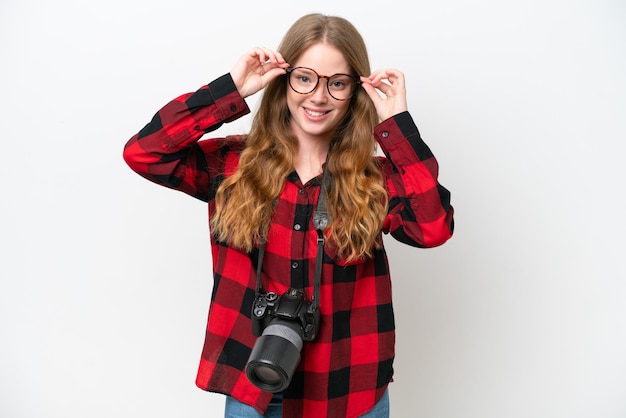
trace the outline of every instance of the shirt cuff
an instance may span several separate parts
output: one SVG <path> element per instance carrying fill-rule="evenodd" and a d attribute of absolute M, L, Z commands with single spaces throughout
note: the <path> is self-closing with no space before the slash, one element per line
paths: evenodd
<path fill-rule="evenodd" d="M 213 101 L 220 110 L 222 115 L 222 122 L 230 122 L 250 112 L 250 110 L 242 96 L 239 93 L 229 72 L 208 84 L 208 89 L 211 94 Z"/>
<path fill-rule="evenodd" d="M 403 146 L 407 139 L 416 138 L 422 141 L 417 127 L 408 111 L 404 111 L 385 120 L 376 126 L 374 132 L 375 137 L 385 154 L 392 152 L 398 148 Z"/>

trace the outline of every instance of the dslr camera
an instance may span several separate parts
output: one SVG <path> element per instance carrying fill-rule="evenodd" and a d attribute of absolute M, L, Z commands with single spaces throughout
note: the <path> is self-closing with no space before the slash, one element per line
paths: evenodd
<path fill-rule="evenodd" d="M 319 330 L 320 316 L 318 307 L 307 300 L 304 290 L 292 288 L 282 295 L 271 292 L 258 292 L 252 307 L 252 326 L 253 334 L 258 337 L 250 355 L 246 368 L 246 375 L 253 384 L 263 390 L 271 392 L 279 392 L 285 389 L 290 383 L 296 368 L 300 360 L 300 354 L 304 341 L 311 341 L 315 339 Z"/>

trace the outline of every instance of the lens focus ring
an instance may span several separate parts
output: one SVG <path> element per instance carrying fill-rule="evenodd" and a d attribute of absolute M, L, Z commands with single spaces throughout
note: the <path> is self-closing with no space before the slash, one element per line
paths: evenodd
<path fill-rule="evenodd" d="M 290 326 L 297 325 L 286 321 L 281 321 L 277 324 L 275 320 L 266 327 L 262 334 L 263 335 L 267 336 L 271 335 L 283 338 L 290 342 L 297 347 L 299 352 L 302 348 L 303 344 L 303 340 L 300 334 Z"/>

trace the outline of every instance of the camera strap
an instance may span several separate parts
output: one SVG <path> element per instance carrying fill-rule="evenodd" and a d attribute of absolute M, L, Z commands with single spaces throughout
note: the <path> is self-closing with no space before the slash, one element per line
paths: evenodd
<path fill-rule="evenodd" d="M 314 293 L 312 301 L 312 307 L 315 311 L 319 306 L 322 269 L 323 266 L 324 244 L 325 237 L 323 232 L 330 223 L 330 217 L 327 208 L 328 191 L 332 178 L 325 164 L 323 172 L 318 200 L 313 216 L 313 222 L 318 235 L 317 242 L 317 246 L 314 282 Z"/>
<path fill-rule="evenodd" d="M 316 263 L 314 277 L 314 294 L 312 300 L 312 308 L 316 310 L 319 306 L 321 281 L 324 251 L 323 252 L 325 239 L 323 231 L 327 228 L 330 223 L 330 218 L 327 207 L 328 191 L 332 178 L 325 164 L 322 176 L 320 190 L 317 203 L 313 215 L 313 222 L 318 235 L 317 242 Z M 263 260 L 265 251 L 266 241 L 262 240 L 260 244 L 257 266 L 256 294 L 262 292 L 262 281 L 261 277 Z"/>

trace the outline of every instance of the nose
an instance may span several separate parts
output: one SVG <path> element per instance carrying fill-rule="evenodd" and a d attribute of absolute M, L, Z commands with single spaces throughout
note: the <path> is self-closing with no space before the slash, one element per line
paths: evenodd
<path fill-rule="evenodd" d="M 318 101 L 328 101 L 328 89 L 327 87 L 328 79 L 324 77 L 320 77 L 317 85 L 315 89 L 310 93 L 313 100 Z"/>

